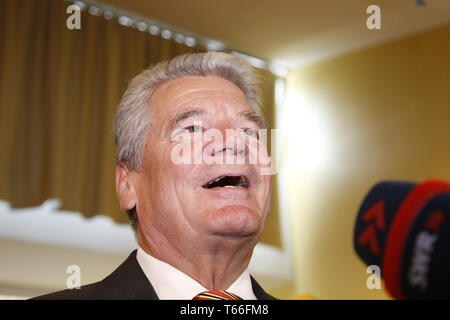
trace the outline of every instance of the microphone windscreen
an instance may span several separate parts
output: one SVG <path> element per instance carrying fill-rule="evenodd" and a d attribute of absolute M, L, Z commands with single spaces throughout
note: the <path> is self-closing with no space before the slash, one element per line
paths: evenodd
<path fill-rule="evenodd" d="M 426 203 L 417 214 L 415 219 L 412 224 L 405 243 L 402 260 L 400 268 L 400 290 L 404 297 L 412 297 L 416 299 L 450 299 L 450 192 L 439 194 Z"/>
<path fill-rule="evenodd" d="M 373 265 L 382 266 L 383 254 L 385 248 L 388 232 L 396 213 L 401 203 L 416 185 L 416 184 L 404 182 L 380 182 L 373 187 L 366 196 L 360 208 L 358 213 L 354 231 L 354 247 L 356 252 L 366 264 Z"/>
<path fill-rule="evenodd" d="M 374 186 L 369 192 L 363 202 L 358 213 L 354 231 L 354 246 L 357 253 L 366 264 L 380 267 L 381 275 L 385 282 L 386 289 L 394 298 L 401 299 L 407 298 L 416 299 L 450 298 L 450 184 L 436 180 L 430 180 L 419 184 L 400 182 L 381 182 Z"/>

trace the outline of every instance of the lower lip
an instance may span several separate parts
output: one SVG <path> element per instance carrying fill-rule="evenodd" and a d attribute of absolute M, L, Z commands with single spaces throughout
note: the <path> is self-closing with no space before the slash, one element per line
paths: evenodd
<path fill-rule="evenodd" d="M 203 189 L 207 191 L 212 195 L 216 195 L 221 197 L 225 196 L 242 195 L 247 195 L 249 191 L 249 189 L 245 188 L 230 188 L 220 187 L 216 187 L 214 188 L 209 188 L 211 189 L 203 188 Z"/>

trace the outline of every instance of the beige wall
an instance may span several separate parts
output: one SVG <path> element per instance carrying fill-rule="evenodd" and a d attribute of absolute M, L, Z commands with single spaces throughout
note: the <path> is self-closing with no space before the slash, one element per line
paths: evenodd
<path fill-rule="evenodd" d="M 288 191 L 296 277 L 295 294 L 312 294 L 320 298 L 389 298 L 383 290 L 369 290 L 366 286 L 366 268 L 353 251 L 352 237 L 355 217 L 362 199 L 375 182 L 385 179 L 419 181 L 432 177 L 450 180 L 450 140 L 449 25 L 424 33 L 295 70 L 288 76 L 286 101 L 281 114 L 283 127 L 288 133 L 285 169 L 289 171 Z"/>

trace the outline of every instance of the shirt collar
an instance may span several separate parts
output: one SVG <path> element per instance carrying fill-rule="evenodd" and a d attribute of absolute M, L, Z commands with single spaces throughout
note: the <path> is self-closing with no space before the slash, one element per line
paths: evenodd
<path fill-rule="evenodd" d="M 136 258 L 141 268 L 153 287 L 159 299 L 184 300 L 190 300 L 198 294 L 208 290 L 194 279 L 171 265 L 160 260 L 148 254 L 142 249 L 138 247 Z M 257 300 L 252 288 L 251 279 L 247 268 L 231 285 L 227 290 L 232 293 L 237 295 L 245 300 Z"/>

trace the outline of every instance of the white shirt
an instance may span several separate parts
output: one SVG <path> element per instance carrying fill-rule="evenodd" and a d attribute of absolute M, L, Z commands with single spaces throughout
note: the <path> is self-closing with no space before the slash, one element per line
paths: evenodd
<path fill-rule="evenodd" d="M 171 265 L 160 260 L 148 254 L 142 249 L 138 247 L 136 258 L 141 268 L 153 287 L 160 300 L 168 299 L 173 300 L 190 300 L 198 294 L 208 290 L 195 280 L 186 274 Z M 250 275 L 247 268 L 226 290 L 240 297 L 245 300 L 256 300 L 252 287 Z"/>

